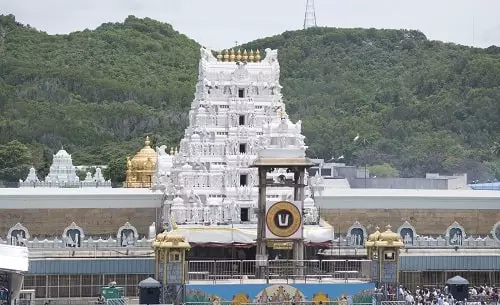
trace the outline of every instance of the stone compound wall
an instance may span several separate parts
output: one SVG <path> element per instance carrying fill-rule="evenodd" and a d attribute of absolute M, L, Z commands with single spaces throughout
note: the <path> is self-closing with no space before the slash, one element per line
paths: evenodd
<path fill-rule="evenodd" d="M 141 238 L 148 235 L 149 226 L 156 220 L 156 209 L 152 208 L 134 209 L 136 208 L 122 209 L 90 209 L 80 208 L 78 209 L 30 209 L 18 210 L 12 209 L 0 210 L 0 238 L 5 239 L 10 228 L 19 222 L 27 228 L 32 237 L 62 236 L 64 229 L 74 222 L 83 229 L 86 236 L 97 236 L 106 237 L 111 236 L 115 238 L 119 228 L 128 222 L 136 228 Z"/>
<path fill-rule="evenodd" d="M 334 227 L 336 233 L 345 234 L 350 226 L 356 221 L 359 221 L 362 225 L 366 227 L 368 235 L 372 233 L 377 225 L 383 230 L 388 223 L 392 226 L 392 230 L 395 231 L 407 220 L 415 228 L 418 235 L 444 235 L 447 228 L 455 221 L 464 227 L 466 235 L 479 235 L 484 236 L 490 233 L 493 227 L 500 219 L 500 209 L 496 210 L 467 210 L 413 209 L 321 209 L 321 217 Z"/>
<path fill-rule="evenodd" d="M 394 232 L 407 220 L 416 230 L 418 235 L 443 235 L 448 227 L 455 221 L 464 227 L 466 234 L 480 235 L 484 236 L 490 233 L 493 227 L 500 219 L 500 210 L 481 210 L 397 209 L 321 209 L 321 217 L 334 226 L 335 232 L 345 234 L 350 226 L 357 220 L 367 229 L 368 234 L 372 233 L 377 225 L 383 229 L 387 224 L 391 225 Z M 0 237 L 5 240 L 8 230 L 18 222 L 26 227 L 32 237 L 55 236 L 61 236 L 65 227 L 69 226 L 73 222 L 82 227 L 87 236 L 116 236 L 118 229 L 127 222 L 136 227 L 140 236 L 147 236 L 149 227 L 156 217 L 156 210 L 152 207 L 142 209 L 32 209 L 18 210 L 12 209 L 0 210 Z"/>

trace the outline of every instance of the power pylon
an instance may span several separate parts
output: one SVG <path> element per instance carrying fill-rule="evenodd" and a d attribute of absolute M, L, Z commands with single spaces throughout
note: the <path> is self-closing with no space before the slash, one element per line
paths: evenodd
<path fill-rule="evenodd" d="M 315 27 L 317 26 L 316 21 L 315 9 L 314 0 L 307 0 L 306 7 L 304 22 L 304 29 L 310 28 L 311 27 Z"/>

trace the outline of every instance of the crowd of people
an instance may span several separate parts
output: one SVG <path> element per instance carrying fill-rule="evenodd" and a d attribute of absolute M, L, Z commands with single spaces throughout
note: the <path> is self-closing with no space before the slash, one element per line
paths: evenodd
<path fill-rule="evenodd" d="M 416 290 L 413 292 L 403 287 L 399 287 L 399 299 L 406 302 L 409 305 L 455 305 L 476 303 L 477 304 L 491 304 L 500 305 L 499 298 L 499 288 L 493 287 L 486 285 L 475 287 L 469 287 L 468 298 L 463 301 L 457 300 L 450 292 L 448 286 L 446 286 L 442 289 L 436 288 L 421 288 L 417 286 Z"/>

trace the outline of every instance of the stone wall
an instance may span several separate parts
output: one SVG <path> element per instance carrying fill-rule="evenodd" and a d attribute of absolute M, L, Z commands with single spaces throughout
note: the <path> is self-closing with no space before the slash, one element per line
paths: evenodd
<path fill-rule="evenodd" d="M 456 210 L 424 209 L 321 209 L 321 217 L 333 226 L 337 234 L 340 231 L 343 235 L 355 221 L 359 221 L 362 225 L 366 227 L 368 234 L 372 233 L 377 225 L 384 229 L 387 224 L 392 225 L 392 230 L 395 231 L 406 221 L 415 227 L 417 234 L 422 235 L 444 235 L 447 228 L 455 221 L 464 227 L 466 234 L 479 235 L 483 236 L 490 233 L 493 227 L 500 219 L 500 210 Z"/>
<path fill-rule="evenodd" d="M 128 222 L 136 228 L 141 238 L 148 235 L 149 226 L 155 221 L 156 214 L 156 210 L 153 208 L 131 209 L 88 209 L 83 208 L 79 209 L 30 209 L 18 210 L 12 209 L 0 210 L 0 237 L 5 239 L 10 228 L 19 222 L 27 228 L 32 237 L 61 236 L 65 228 L 74 222 L 84 230 L 86 236 L 98 236 L 107 237 L 110 235 L 115 237 L 119 228 Z"/>

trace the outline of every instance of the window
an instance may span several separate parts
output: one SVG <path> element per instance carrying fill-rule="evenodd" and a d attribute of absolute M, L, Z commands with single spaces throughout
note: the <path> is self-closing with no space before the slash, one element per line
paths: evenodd
<path fill-rule="evenodd" d="M 245 90 L 240 88 L 239 90 L 238 88 L 238 97 L 240 98 L 244 98 L 245 96 L 244 97 L 245 93 Z"/>
<path fill-rule="evenodd" d="M 242 153 L 246 153 L 246 144 L 242 143 L 240 144 L 239 145 L 239 152 Z"/>
<path fill-rule="evenodd" d="M 248 178 L 247 174 L 240 174 L 240 186 L 247 186 L 247 178 Z"/>
<path fill-rule="evenodd" d="M 170 252 L 169 255 L 169 259 L 171 262 L 175 262 L 180 261 L 180 257 L 181 257 L 179 252 Z"/>
<path fill-rule="evenodd" d="M 240 211 L 240 220 L 243 221 L 249 221 L 249 209 L 247 208 L 241 208 Z"/>
<path fill-rule="evenodd" d="M 245 125 L 245 117 L 244 115 L 240 115 L 239 118 L 239 123 L 240 127 L 241 125 Z"/>
<path fill-rule="evenodd" d="M 387 261 L 395 261 L 395 252 L 393 251 L 385 251 L 384 254 L 384 260 Z"/>

